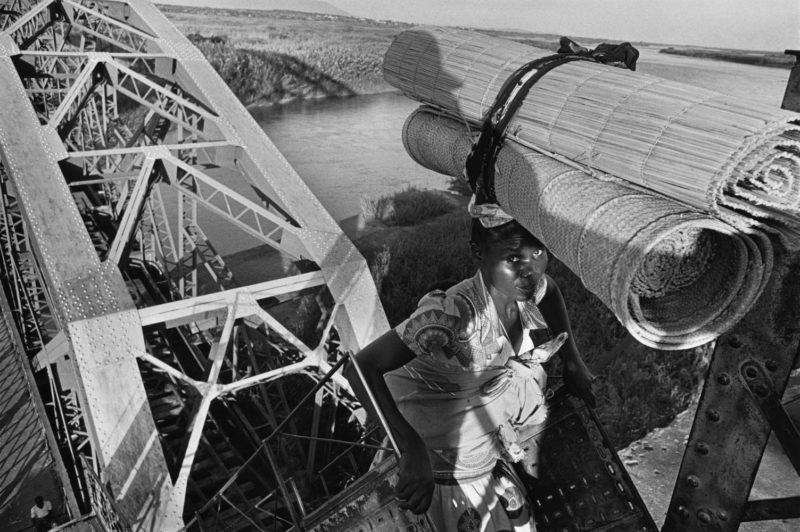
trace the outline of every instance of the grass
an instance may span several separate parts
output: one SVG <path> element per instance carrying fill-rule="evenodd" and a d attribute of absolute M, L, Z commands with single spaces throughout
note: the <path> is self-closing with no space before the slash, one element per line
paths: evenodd
<path fill-rule="evenodd" d="M 235 10 L 170 6 L 162 5 L 161 9 L 184 34 L 193 35 L 195 39 L 220 40 L 230 49 L 258 57 L 257 61 L 275 59 L 280 65 L 290 59 L 312 74 L 312 79 L 322 77 L 347 87 L 351 94 L 362 94 L 389 90 L 382 76 L 383 55 L 396 34 L 411 25 L 400 23 L 381 22 L 352 17 L 281 11 Z M 258 66 L 250 83 L 256 83 L 264 66 Z M 222 52 L 215 47 L 204 47 L 202 51 Z M 224 55 L 231 55 L 226 49 Z"/>
<path fill-rule="evenodd" d="M 363 197 L 361 203 L 362 215 L 367 220 L 373 220 L 381 222 L 388 226 L 408 226 L 418 224 L 452 211 L 460 202 L 451 194 L 419 189 L 415 187 L 409 187 L 399 192 L 375 198 Z"/>
<path fill-rule="evenodd" d="M 335 96 L 347 96 L 356 94 L 350 87 L 327 74 L 289 55 L 270 51 L 245 50 L 232 46 L 227 39 L 220 37 L 205 37 L 199 34 L 190 34 L 189 37 L 244 105 L 249 105 L 277 103 L 290 100 Z"/>

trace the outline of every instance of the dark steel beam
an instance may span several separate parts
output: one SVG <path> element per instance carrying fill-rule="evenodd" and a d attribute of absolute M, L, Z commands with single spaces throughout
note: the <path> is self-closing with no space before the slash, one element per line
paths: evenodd
<path fill-rule="evenodd" d="M 781 397 L 797 356 L 800 335 L 800 257 L 776 245 L 775 269 L 757 303 L 732 330 L 718 338 L 663 528 L 662 532 L 723 531 L 737 531 L 744 517 L 749 495 L 772 427 L 747 384 L 761 373 L 772 382 L 770 394 Z"/>
<path fill-rule="evenodd" d="M 754 400 L 758 405 L 772 430 L 775 434 L 796 471 L 800 474 L 800 434 L 781 403 L 781 395 L 776 393 L 775 386 L 767 374 L 767 370 L 757 362 L 749 360 L 742 365 L 741 373 L 745 380 Z"/>
<path fill-rule="evenodd" d="M 796 62 L 791 69 L 784 96 L 782 101 L 781 108 L 793 111 L 800 112 L 800 50 L 785 50 L 785 54 L 795 56 Z"/>
<path fill-rule="evenodd" d="M 757 500 L 748 502 L 744 510 L 742 517 L 743 522 L 783 519 L 795 519 L 800 518 L 800 496 L 779 499 Z"/>

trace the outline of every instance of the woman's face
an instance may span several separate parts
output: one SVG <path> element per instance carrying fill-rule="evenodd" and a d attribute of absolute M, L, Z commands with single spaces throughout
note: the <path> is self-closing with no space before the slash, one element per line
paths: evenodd
<path fill-rule="evenodd" d="M 526 232 L 516 231 L 499 237 L 491 236 L 481 248 L 475 251 L 481 262 L 480 269 L 487 287 L 517 301 L 525 301 L 531 299 L 535 294 L 537 286 L 545 272 L 548 259 L 547 253 L 542 245 Z"/>

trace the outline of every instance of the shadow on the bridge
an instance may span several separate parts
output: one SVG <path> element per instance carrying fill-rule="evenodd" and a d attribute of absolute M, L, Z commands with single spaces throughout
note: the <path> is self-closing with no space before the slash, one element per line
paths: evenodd
<path fill-rule="evenodd" d="M 3 429 L 0 437 L 0 529 L 9 531 L 23 530 L 30 525 L 29 512 L 36 495 L 41 495 L 53 504 L 54 514 L 63 513 L 64 506 L 52 457 L 48 451 L 42 420 L 38 418 L 37 411 L 30 393 L 30 385 L 22 368 L 16 348 L 8 333 L 7 324 L 0 313 L 0 425 Z"/>

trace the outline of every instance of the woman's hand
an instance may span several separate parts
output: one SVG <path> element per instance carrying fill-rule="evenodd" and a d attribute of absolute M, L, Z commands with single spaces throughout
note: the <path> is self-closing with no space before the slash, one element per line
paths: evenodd
<path fill-rule="evenodd" d="M 527 358 L 536 363 L 543 363 L 548 361 L 566 342 L 569 336 L 567 332 L 562 332 L 554 338 L 534 348 L 528 357 L 521 355 L 520 358 Z"/>
<path fill-rule="evenodd" d="M 571 327 L 562 295 L 556 283 L 551 277 L 547 276 L 547 292 L 538 306 L 546 322 L 552 331 L 561 333 L 566 332 L 569 337 L 563 347 L 559 352 L 564 368 L 563 375 L 565 384 L 570 392 L 582 398 L 591 407 L 596 407 L 596 400 L 592 390 L 592 382 L 595 378 L 588 369 L 580 356 Z"/>
<path fill-rule="evenodd" d="M 401 455 L 399 462 L 399 479 L 395 489 L 397 497 L 400 502 L 399 507 L 411 511 L 416 514 L 422 514 L 429 508 L 432 499 L 434 487 L 433 475 L 429 457 L 424 444 L 420 438 L 415 438 L 411 444 L 407 446 Z"/>
<path fill-rule="evenodd" d="M 431 503 L 434 486 L 432 469 L 425 444 L 420 436 L 401 414 L 382 376 L 387 372 L 399 368 L 413 359 L 415 355 L 405 344 L 394 330 L 390 330 L 367 346 L 353 358 L 352 363 L 345 367 L 344 374 L 356 395 L 370 415 L 376 417 L 376 407 L 381 410 L 401 450 L 399 462 L 399 478 L 395 489 L 401 508 L 417 513 L 424 513 Z M 372 396 L 367 392 L 369 388 L 372 392 Z"/>
<path fill-rule="evenodd" d="M 596 377 L 590 372 L 588 368 L 580 357 L 574 357 L 564 363 L 563 373 L 564 383 L 569 391 L 575 395 L 583 399 L 592 408 L 596 407 L 596 399 L 592 390 L 592 384 Z"/>

